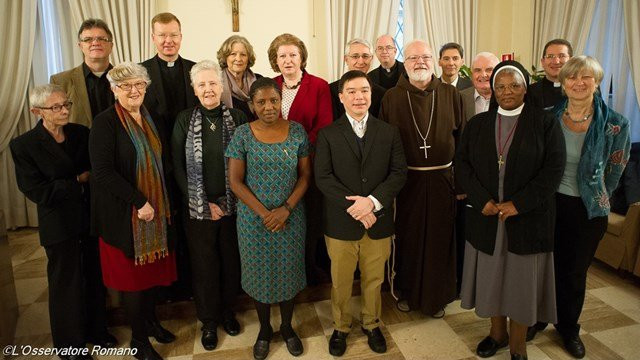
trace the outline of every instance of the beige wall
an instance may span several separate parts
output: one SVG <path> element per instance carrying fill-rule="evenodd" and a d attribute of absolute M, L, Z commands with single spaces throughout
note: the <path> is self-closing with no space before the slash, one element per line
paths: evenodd
<path fill-rule="evenodd" d="M 478 26 L 477 47 L 478 51 L 488 51 L 494 53 L 500 58 L 502 54 L 515 52 L 515 59 L 523 64 L 527 70 L 531 70 L 531 61 L 532 55 L 534 0 L 478 0 Z M 534 64 L 539 68 L 539 64 Z"/>
<path fill-rule="evenodd" d="M 275 76 L 268 62 L 267 49 L 272 40 L 281 33 L 288 32 L 298 36 L 307 46 L 309 54 L 307 69 L 310 73 L 326 78 L 329 73 L 328 64 L 324 50 L 327 46 L 328 36 L 326 28 L 327 20 L 325 13 L 325 0 L 240 0 L 239 16 L 240 30 L 237 34 L 244 36 L 252 43 L 257 58 L 253 70 L 265 76 Z M 183 57 L 196 61 L 207 59 L 216 59 L 216 53 L 223 41 L 233 34 L 232 29 L 231 0 L 157 0 L 157 12 L 170 11 L 179 18 L 182 24 L 183 41 L 180 53 Z"/>

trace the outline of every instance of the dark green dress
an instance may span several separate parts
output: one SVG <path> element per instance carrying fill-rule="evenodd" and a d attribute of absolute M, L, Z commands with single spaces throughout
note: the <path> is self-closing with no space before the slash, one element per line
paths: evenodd
<path fill-rule="evenodd" d="M 253 298 L 264 303 L 275 303 L 291 299 L 306 286 L 304 258 L 306 229 L 304 205 L 302 201 L 297 204 L 287 221 L 285 229 L 274 233 L 267 230 L 260 216 L 239 200 L 237 212 L 237 228 L 242 270 L 242 288 Z M 304 128 L 296 122 L 289 122 L 289 135 L 282 143 L 268 144 L 257 141 L 248 124 L 238 126 L 224 156 L 246 161 L 245 183 L 261 203 L 269 209 L 277 208 L 285 202 L 293 190 L 298 178 L 298 159 L 308 156 L 309 143 Z"/>

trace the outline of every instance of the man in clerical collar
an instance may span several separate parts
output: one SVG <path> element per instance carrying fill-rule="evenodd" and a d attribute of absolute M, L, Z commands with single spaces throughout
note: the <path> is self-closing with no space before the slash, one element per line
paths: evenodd
<path fill-rule="evenodd" d="M 559 72 L 564 65 L 573 55 L 573 49 L 571 43 L 564 39 L 555 39 L 548 42 L 544 48 L 541 60 L 541 64 L 545 73 L 545 77 L 541 80 L 529 86 L 529 95 L 533 103 L 542 108 L 548 110 L 552 108 L 560 102 L 564 97 L 561 90 L 561 85 L 558 79 Z"/>
<path fill-rule="evenodd" d="M 195 63 L 180 56 L 179 52 L 182 40 L 181 23 L 175 15 L 170 13 L 161 13 L 154 16 L 151 21 L 152 39 L 156 47 L 157 53 L 153 58 L 146 60 L 142 64 L 148 71 L 151 81 L 144 99 L 144 106 L 150 111 L 152 116 L 158 117 L 154 122 L 161 122 L 166 134 L 161 134 L 166 140 L 170 138 L 177 114 L 183 110 L 194 107 L 198 102 L 191 84 L 189 72 Z M 170 287 L 168 295 L 170 301 L 184 300 L 191 297 L 191 275 L 189 257 L 183 225 L 183 206 L 181 198 L 181 193 L 170 170 L 167 178 L 167 189 L 171 203 L 171 223 L 175 230 L 169 233 L 176 246 L 178 280 Z"/>
<path fill-rule="evenodd" d="M 405 71 L 403 63 L 395 59 L 397 52 L 394 40 L 390 35 L 385 34 L 379 37 L 376 42 L 375 54 L 380 63 L 379 67 L 371 71 L 368 75 L 372 82 L 388 90 L 396 85 L 399 78 Z"/>
<path fill-rule="evenodd" d="M 371 46 L 367 40 L 355 38 L 349 41 L 345 48 L 344 60 L 349 71 L 353 70 L 357 70 L 366 74 L 369 71 L 373 57 Z M 332 99 L 333 113 L 333 120 L 335 121 L 345 113 L 345 108 L 339 97 L 339 80 L 329 84 Z M 371 101 L 369 109 L 369 113 L 377 118 L 381 101 L 385 93 L 386 89 L 372 82 L 370 92 Z"/>
<path fill-rule="evenodd" d="M 153 17 L 151 22 L 152 32 L 152 40 L 156 47 L 157 55 L 141 63 L 148 70 L 151 81 L 143 104 L 149 109 L 153 109 L 162 119 L 168 132 L 172 131 L 176 116 L 182 110 L 195 106 L 197 102 L 194 91 L 190 84 L 189 72 L 195 63 L 179 56 L 182 38 L 181 24 L 177 17 L 170 13 L 160 13 Z"/>
<path fill-rule="evenodd" d="M 458 43 L 451 42 L 442 46 L 439 52 L 439 59 L 438 63 L 442 70 L 442 75 L 440 79 L 445 83 L 449 84 L 455 87 L 459 90 L 469 88 L 473 85 L 470 80 L 466 78 L 461 78 L 459 75 L 459 71 L 464 63 L 464 53 L 463 48 Z"/>
<path fill-rule="evenodd" d="M 499 63 L 499 59 L 493 53 L 487 52 L 479 52 L 474 58 L 472 62 L 471 71 L 472 75 L 471 80 L 473 86 L 460 91 L 465 109 L 465 116 L 467 120 L 477 114 L 488 110 L 492 93 L 489 81 L 494 67 Z"/>
<path fill-rule="evenodd" d="M 69 121 L 90 127 L 94 117 L 98 114 L 114 104 L 115 100 L 108 81 L 105 74 L 112 68 L 109 59 L 113 46 L 113 36 L 107 24 L 102 19 L 87 19 L 81 24 L 78 34 L 78 46 L 83 53 L 84 61 L 80 66 L 51 76 L 50 83 L 62 86 L 67 94 L 69 101 L 74 104 Z"/>

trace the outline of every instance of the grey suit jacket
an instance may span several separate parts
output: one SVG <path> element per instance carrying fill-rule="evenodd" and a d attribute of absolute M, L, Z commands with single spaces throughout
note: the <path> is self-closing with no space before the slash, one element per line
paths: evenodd
<path fill-rule="evenodd" d="M 91 110 L 82 64 L 79 66 L 67 71 L 52 75 L 50 79 L 50 83 L 62 86 L 67 94 L 69 101 L 73 102 L 73 106 L 70 113 L 70 122 L 84 125 L 91 128 L 92 120 L 92 115 Z"/>
<path fill-rule="evenodd" d="M 465 120 L 468 122 L 470 118 L 476 115 L 475 110 L 475 98 L 474 100 L 475 88 L 471 87 L 460 91 L 460 96 L 461 94 L 464 109 L 465 113 Z"/>

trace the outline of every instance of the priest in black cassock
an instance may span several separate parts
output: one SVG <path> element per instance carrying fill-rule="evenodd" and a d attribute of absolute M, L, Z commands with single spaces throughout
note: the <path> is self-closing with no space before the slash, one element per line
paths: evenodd
<path fill-rule="evenodd" d="M 170 13 L 159 13 L 152 20 L 152 38 L 157 50 L 157 55 L 141 63 L 146 68 L 151 79 L 144 101 L 144 105 L 147 109 L 151 109 L 162 118 L 155 120 L 163 122 L 170 138 L 177 114 L 185 109 L 194 107 L 198 102 L 190 82 L 189 72 L 195 63 L 179 56 L 179 52 L 182 38 L 180 22 L 176 16 Z M 168 169 L 166 178 L 171 206 L 171 227 L 168 231 L 168 241 L 175 241 L 178 279 L 170 288 L 169 298 L 176 301 L 191 298 L 191 282 L 189 257 L 183 228 L 182 217 L 183 208 L 181 198 L 181 194 L 173 175 L 173 169 Z"/>
<path fill-rule="evenodd" d="M 393 38 L 389 35 L 386 34 L 379 37 L 376 41 L 375 53 L 381 65 L 367 74 L 372 82 L 388 90 L 396 85 L 400 76 L 405 73 L 404 66 L 402 62 L 396 60 L 397 49 Z"/>
<path fill-rule="evenodd" d="M 571 44 L 567 40 L 561 39 L 554 39 L 545 44 L 542 57 L 540 61 L 545 73 L 545 77 L 530 86 L 528 91 L 531 100 L 534 105 L 545 110 L 549 110 L 566 98 L 562 93 L 561 86 L 558 76 L 562 67 L 573 55 L 573 50 Z"/>
<path fill-rule="evenodd" d="M 456 261 L 455 242 L 453 237 L 456 193 L 464 193 L 454 186 L 452 161 L 454 157 L 456 144 L 464 126 L 464 111 L 461 97 L 455 88 L 442 83 L 434 74 L 434 62 L 431 48 L 424 41 L 416 40 L 405 46 L 405 74 L 399 78 L 397 86 L 387 91 L 382 101 L 380 118 L 399 127 L 409 171 L 406 184 L 397 197 L 396 228 L 394 269 L 397 273 L 392 284 L 393 295 L 399 294 L 398 308 L 403 311 L 416 310 L 435 317 L 444 316 L 444 307 L 456 298 Z"/>

